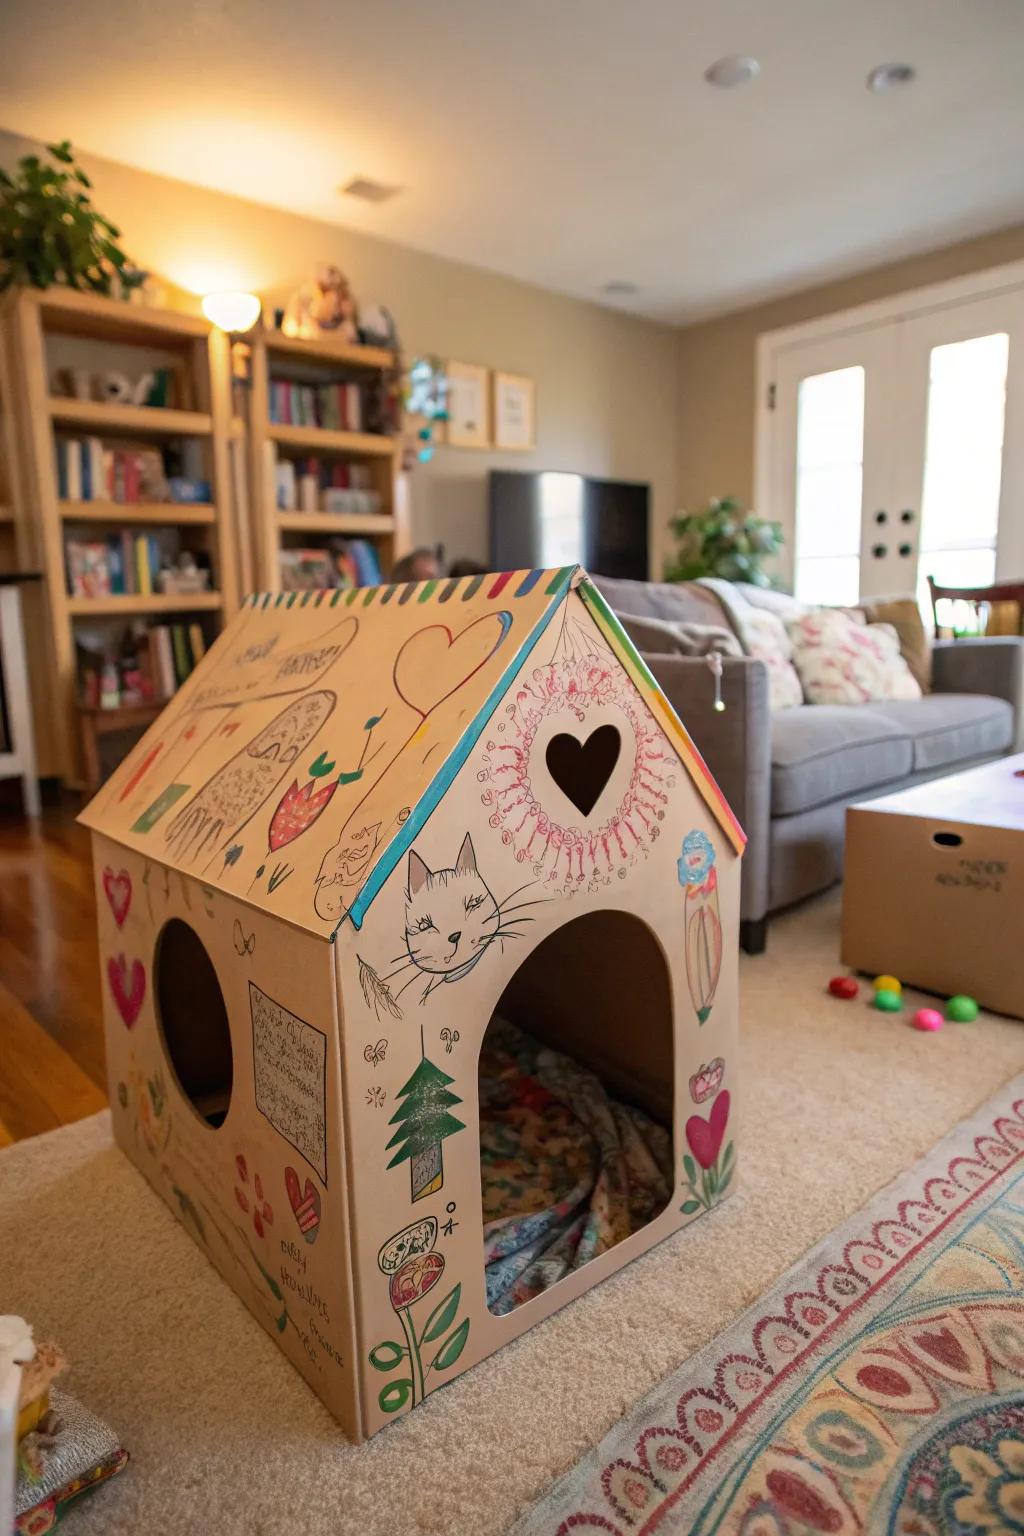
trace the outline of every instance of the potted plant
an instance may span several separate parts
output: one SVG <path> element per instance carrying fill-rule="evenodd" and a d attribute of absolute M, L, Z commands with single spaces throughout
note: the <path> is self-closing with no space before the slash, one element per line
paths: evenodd
<path fill-rule="evenodd" d="M 74 159 L 69 140 L 46 146 L 51 161 L 34 154 L 21 157 L 13 174 L 0 169 L 0 292 L 17 284 L 42 288 L 58 285 L 124 297 L 145 280 L 145 273 L 133 270 L 118 243 L 120 231 L 94 208 L 89 196 L 90 180 Z"/>
<path fill-rule="evenodd" d="M 773 583 L 764 568 L 766 561 L 778 553 L 783 543 L 782 524 L 761 518 L 752 511 L 746 511 L 734 495 L 712 499 L 704 509 L 695 513 L 680 513 L 670 524 L 678 545 L 675 555 L 666 563 L 665 581 L 680 582 L 710 576 L 768 587 Z"/>

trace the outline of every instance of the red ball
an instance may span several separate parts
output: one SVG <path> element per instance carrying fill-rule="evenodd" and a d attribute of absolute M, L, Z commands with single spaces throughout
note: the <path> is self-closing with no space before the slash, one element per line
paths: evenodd
<path fill-rule="evenodd" d="M 831 995 L 846 1000 L 851 1000 L 857 997 L 859 990 L 859 983 L 851 976 L 835 976 L 828 982 L 828 990 Z"/>

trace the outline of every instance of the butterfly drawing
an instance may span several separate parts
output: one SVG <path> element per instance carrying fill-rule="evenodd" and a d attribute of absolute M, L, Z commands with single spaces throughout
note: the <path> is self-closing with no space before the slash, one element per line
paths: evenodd
<path fill-rule="evenodd" d="M 375 1044 L 367 1044 L 364 1049 L 364 1059 L 375 1067 L 385 1060 L 388 1043 L 386 1039 L 381 1039 Z"/>
<path fill-rule="evenodd" d="M 246 936 L 238 918 L 236 916 L 233 926 L 233 940 L 236 951 L 240 957 L 253 955 L 255 947 L 255 931 Z"/>
<path fill-rule="evenodd" d="M 451 1054 L 454 1045 L 459 1041 L 460 1037 L 458 1030 L 453 1030 L 445 1026 L 440 1032 L 440 1040 L 444 1043 L 446 1053 Z"/>

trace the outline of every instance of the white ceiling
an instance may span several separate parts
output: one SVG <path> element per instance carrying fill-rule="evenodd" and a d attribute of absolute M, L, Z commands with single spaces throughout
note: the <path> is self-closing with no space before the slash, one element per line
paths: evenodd
<path fill-rule="evenodd" d="M 375 0 L 176 0 L 2 0 L 0 7 L 0 123 L 29 137 L 70 137 L 77 146 L 131 165 L 337 223 L 593 300 L 609 279 L 632 280 L 642 291 L 614 305 L 676 323 L 706 316 L 1024 219 L 1024 5 L 1021 0 Z M 754 54 L 763 65 L 759 79 L 734 92 L 713 91 L 701 78 L 710 62 L 733 51 Z M 920 78 L 903 92 L 874 96 L 863 85 L 870 67 L 890 59 L 911 62 Z M 404 188 L 392 202 L 371 207 L 337 195 L 338 185 L 357 173 Z"/>

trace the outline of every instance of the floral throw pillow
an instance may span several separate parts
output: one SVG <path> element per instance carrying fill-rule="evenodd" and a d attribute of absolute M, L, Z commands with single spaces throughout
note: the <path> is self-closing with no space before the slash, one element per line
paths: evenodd
<path fill-rule="evenodd" d="M 792 643 L 783 623 L 776 613 L 763 609 L 748 608 L 743 615 L 743 642 L 749 655 L 764 662 L 768 670 L 770 710 L 775 711 L 800 705 L 804 702 L 800 678 L 792 663 Z"/>
<path fill-rule="evenodd" d="M 921 689 L 901 655 L 898 635 L 889 624 L 860 624 L 843 611 L 824 609 L 811 612 L 789 623 L 788 629 L 793 648 L 793 663 L 799 675 L 805 700 L 811 704 L 850 705 L 890 699 L 911 700 L 921 698 Z"/>

